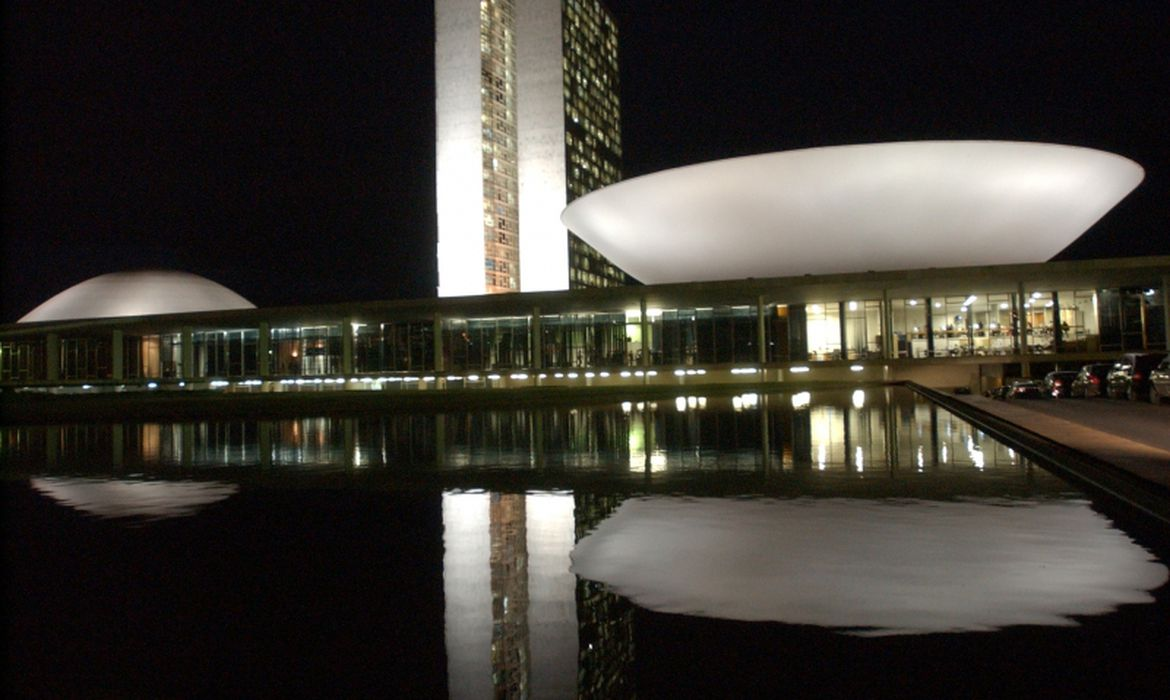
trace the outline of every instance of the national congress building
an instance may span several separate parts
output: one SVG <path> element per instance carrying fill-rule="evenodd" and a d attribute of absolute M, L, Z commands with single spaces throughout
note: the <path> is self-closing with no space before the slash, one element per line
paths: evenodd
<path fill-rule="evenodd" d="M 1088 148 L 1054 144 L 969 141 L 866 144 L 803 149 L 697 164 L 620 182 L 617 28 L 602 4 L 593 0 L 437 0 L 436 7 L 436 118 L 439 298 L 259 309 L 216 283 L 183 273 L 141 272 L 100 276 L 59 294 L 14 324 L 0 325 L 0 389 L 49 393 L 136 390 L 294 391 L 308 389 L 409 390 L 840 381 L 889 381 L 911 378 L 926 384 L 984 389 L 1006 377 L 1111 358 L 1122 351 L 1166 349 L 1170 256 L 1047 263 L 1140 184 L 1145 171 L 1129 158 Z"/>

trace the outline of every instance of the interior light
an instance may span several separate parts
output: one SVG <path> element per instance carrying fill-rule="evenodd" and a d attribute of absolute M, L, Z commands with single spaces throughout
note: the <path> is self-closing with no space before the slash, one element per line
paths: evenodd
<path fill-rule="evenodd" d="M 865 391 L 862 389 L 857 389 L 852 394 L 851 399 L 852 405 L 859 410 L 865 406 L 866 398 Z"/>
<path fill-rule="evenodd" d="M 674 371 L 674 375 L 680 377 L 685 375 L 685 370 L 681 369 L 677 369 L 675 370 Z"/>
<path fill-rule="evenodd" d="M 822 309 L 821 305 L 817 304 L 812 304 L 809 308 L 810 311 L 814 313 L 821 313 Z"/>
<path fill-rule="evenodd" d="M 685 397 L 677 397 L 675 402 L 676 410 L 679 412 L 684 412 L 687 406 L 687 402 Z"/>
<path fill-rule="evenodd" d="M 1033 292 L 1031 296 L 1032 299 L 1037 299 L 1041 297 L 1042 296 L 1040 292 Z"/>
<path fill-rule="evenodd" d="M 795 366 L 789 368 L 789 371 L 793 373 L 806 373 L 810 371 L 810 368 L 806 366 Z"/>
<path fill-rule="evenodd" d="M 969 306 L 973 304 L 977 299 L 977 295 L 971 294 L 963 303 L 964 306 Z"/>
<path fill-rule="evenodd" d="M 936 301 L 934 304 L 934 308 L 942 308 L 942 303 Z"/>
<path fill-rule="evenodd" d="M 918 304 L 918 300 L 914 299 L 910 299 L 908 303 L 909 303 L 910 306 L 917 306 Z"/>
<path fill-rule="evenodd" d="M 858 306 L 856 301 L 849 301 L 848 304 L 848 309 L 851 311 L 856 311 Z"/>
<path fill-rule="evenodd" d="M 1002 302 L 998 305 L 1001 310 L 1005 310 L 1009 308 L 1009 304 L 1006 302 Z"/>
<path fill-rule="evenodd" d="M 850 370 L 853 372 L 860 372 L 864 370 L 864 366 L 855 364 L 850 366 Z"/>
<path fill-rule="evenodd" d="M 811 396 L 810 392 L 805 391 L 792 395 L 791 402 L 794 409 L 804 408 L 809 406 L 811 400 Z"/>

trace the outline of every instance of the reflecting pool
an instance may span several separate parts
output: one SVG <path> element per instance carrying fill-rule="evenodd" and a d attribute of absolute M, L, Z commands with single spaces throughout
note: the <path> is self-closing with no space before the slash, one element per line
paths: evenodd
<path fill-rule="evenodd" d="M 1167 537 L 1157 530 L 1126 531 L 1113 518 L 1114 511 L 943 409 L 897 387 L 792 394 L 682 395 L 666 399 L 425 414 L 394 412 L 227 421 L 4 426 L 0 430 L 4 483 L 7 682 L 19 695 L 121 696 L 395 694 L 419 697 L 653 697 L 663 695 L 1001 695 L 1029 693 L 1164 695 L 1170 684 L 1170 596 Z"/>

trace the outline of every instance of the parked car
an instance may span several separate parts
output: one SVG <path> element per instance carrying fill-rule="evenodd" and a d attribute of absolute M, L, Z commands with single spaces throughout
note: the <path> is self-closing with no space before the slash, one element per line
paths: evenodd
<path fill-rule="evenodd" d="M 1149 376 L 1152 370 L 1166 357 L 1166 353 L 1126 353 L 1115 363 L 1107 378 L 1107 393 L 1110 398 L 1127 398 L 1131 400 L 1135 400 L 1140 397 L 1147 397 L 1149 390 Z"/>
<path fill-rule="evenodd" d="M 1149 390 L 1148 397 L 1151 402 L 1156 404 L 1160 403 L 1164 400 L 1170 399 L 1170 356 L 1166 356 L 1155 369 L 1150 372 L 1149 379 Z"/>
<path fill-rule="evenodd" d="M 1012 383 L 1006 398 L 1010 399 L 1041 399 L 1045 397 L 1042 383 L 1034 380 L 1021 380 Z"/>
<path fill-rule="evenodd" d="M 1079 371 L 1071 386 L 1070 396 L 1074 398 L 1088 398 L 1101 396 L 1105 394 L 1104 388 L 1107 382 L 1107 376 L 1113 367 L 1113 363 L 1094 363 L 1085 365 Z"/>
<path fill-rule="evenodd" d="M 1054 398 L 1068 397 L 1070 395 L 1072 384 L 1078 373 L 1074 371 L 1055 371 L 1047 373 L 1043 381 L 1043 388 L 1046 394 Z"/>
<path fill-rule="evenodd" d="M 987 397 L 1000 400 L 1006 399 L 1011 389 L 1011 384 L 1003 384 L 1003 385 L 989 389 L 986 393 Z"/>

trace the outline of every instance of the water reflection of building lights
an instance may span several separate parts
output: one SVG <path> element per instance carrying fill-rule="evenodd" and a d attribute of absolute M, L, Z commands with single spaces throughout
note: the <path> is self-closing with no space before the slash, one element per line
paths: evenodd
<path fill-rule="evenodd" d="M 851 399 L 852 400 L 852 404 L 855 408 L 860 409 L 864 407 L 866 402 L 866 395 L 864 389 L 857 389 L 853 391 Z"/>
<path fill-rule="evenodd" d="M 795 409 L 807 408 L 810 404 L 811 400 L 811 392 L 803 391 L 792 395 L 791 399 L 792 407 Z"/>

